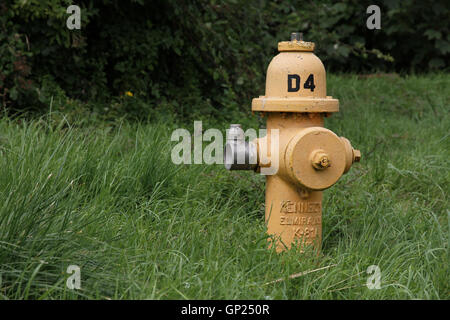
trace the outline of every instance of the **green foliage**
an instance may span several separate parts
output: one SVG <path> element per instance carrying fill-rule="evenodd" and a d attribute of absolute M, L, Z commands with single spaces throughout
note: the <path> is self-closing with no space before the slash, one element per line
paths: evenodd
<path fill-rule="evenodd" d="M 439 0 L 432 3 L 413 1 L 386 1 L 381 3 L 381 30 L 366 29 L 367 7 L 372 1 L 345 0 L 338 2 L 329 0 L 315 1 L 221 0 L 195 1 L 85 0 L 76 2 L 81 8 L 81 30 L 69 30 L 66 26 L 68 0 L 9 0 L 1 3 L 0 32 L 0 96 L 3 106 L 22 110 L 26 108 L 49 108 L 39 97 L 44 76 L 50 75 L 54 83 L 70 98 L 85 101 L 94 100 L 108 104 L 111 95 L 119 98 L 127 91 L 131 91 L 145 109 L 132 111 L 127 107 L 114 108 L 106 104 L 102 109 L 124 111 L 120 115 L 142 118 L 154 111 L 160 112 L 174 111 L 176 116 L 184 118 L 207 116 L 221 119 L 232 116 L 254 97 L 264 91 L 265 70 L 270 60 L 276 53 L 277 41 L 288 39 L 291 31 L 302 31 L 305 39 L 316 42 L 318 54 L 329 70 L 369 72 L 378 71 L 407 71 L 448 70 L 449 36 L 448 2 Z"/>
<path fill-rule="evenodd" d="M 342 111 L 326 119 L 326 126 L 349 139 L 362 153 L 362 162 L 354 164 L 336 185 L 324 192 L 323 213 L 323 245 L 320 255 L 299 253 L 296 249 L 280 254 L 268 249 L 264 215 L 264 177 L 253 172 L 228 172 L 220 165 L 174 165 L 170 160 L 172 123 L 142 124 L 127 121 L 76 123 L 57 118 L 53 112 L 34 120 L 1 118 L 0 124 L 0 299 L 344 299 L 449 299 L 449 201 L 448 197 L 450 146 L 448 109 L 450 76 L 437 74 L 418 77 L 360 77 L 352 75 L 328 77 L 330 93 L 340 99 Z M 69 290 L 66 286 L 68 265 L 78 265 L 81 269 L 81 290 Z M 381 270 L 381 290 L 368 290 L 366 268 L 377 264 Z M 294 279 L 288 279 L 289 275 L 315 270 Z M 277 283 L 266 284 L 279 278 L 286 279 Z M 192 131 L 192 123 L 183 125 Z"/>
<path fill-rule="evenodd" d="M 0 106 L 7 107 L 13 101 L 17 101 L 20 105 L 23 97 L 23 93 L 27 93 L 34 88 L 30 79 L 31 68 L 29 62 L 31 54 L 29 50 L 29 42 L 27 37 L 18 33 L 18 27 L 11 20 L 12 12 L 6 8 L 5 3 L 0 3 L 0 63 Z"/>

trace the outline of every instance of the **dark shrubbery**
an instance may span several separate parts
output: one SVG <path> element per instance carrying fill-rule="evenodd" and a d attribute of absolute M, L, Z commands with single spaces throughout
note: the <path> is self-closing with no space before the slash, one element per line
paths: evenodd
<path fill-rule="evenodd" d="M 302 31 L 305 39 L 317 42 L 317 53 L 330 71 L 370 72 L 378 71 L 421 72 L 432 70 L 447 70 L 450 45 L 448 1 L 438 0 L 433 2 L 405 1 L 385 1 L 378 4 L 382 10 L 381 30 L 367 30 L 366 25 L 366 8 L 374 1 L 268 1 L 260 0 L 196 1 L 92 0 L 76 1 L 82 9 L 82 30 L 70 30 L 66 28 L 66 8 L 73 2 L 68 0 L 25 1 L 7 0 L 0 3 L 0 102 L 3 108 L 23 110 L 48 108 L 49 103 L 67 104 L 67 97 L 81 101 L 104 101 L 105 105 L 100 112 L 139 117 L 161 108 L 181 116 L 209 113 L 219 118 L 226 108 L 228 114 L 240 108 L 240 104 L 263 92 L 265 71 L 268 63 L 276 51 L 277 41 L 288 39 L 291 31 Z M 121 96 L 129 90 L 140 103 L 139 108 L 130 107 Z M 107 100 L 116 97 L 112 104 Z"/>

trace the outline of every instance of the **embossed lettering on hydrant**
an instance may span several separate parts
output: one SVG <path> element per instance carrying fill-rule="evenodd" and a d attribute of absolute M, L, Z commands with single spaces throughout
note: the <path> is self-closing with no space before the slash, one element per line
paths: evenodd
<path fill-rule="evenodd" d="M 280 225 L 316 225 L 321 224 L 321 217 L 319 216 L 315 217 L 307 216 L 295 216 L 289 215 L 291 216 L 280 216 Z"/>
<path fill-rule="evenodd" d="M 307 228 L 302 227 L 298 227 L 294 229 L 294 238 L 300 238 L 304 239 L 305 243 L 310 243 L 317 237 L 318 233 L 318 232 L 317 228 L 313 227 L 305 227 Z"/>
<path fill-rule="evenodd" d="M 289 200 L 282 200 L 281 203 L 281 207 L 280 212 L 283 213 L 320 213 L 321 211 L 321 203 L 319 202 L 296 202 Z"/>

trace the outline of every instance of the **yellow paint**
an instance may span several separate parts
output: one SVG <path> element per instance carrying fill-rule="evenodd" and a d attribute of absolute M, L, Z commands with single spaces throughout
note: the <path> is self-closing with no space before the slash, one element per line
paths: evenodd
<path fill-rule="evenodd" d="M 310 52 L 314 51 L 315 45 L 313 42 L 309 42 L 293 40 L 291 41 L 287 41 L 279 42 L 278 45 L 278 49 L 280 52 L 291 51 L 301 51 Z"/>
<path fill-rule="evenodd" d="M 261 153 L 270 155 L 270 130 L 279 129 L 279 169 L 276 175 L 266 176 L 266 220 L 269 234 L 274 236 L 277 251 L 281 251 L 295 245 L 312 245 L 319 250 L 321 245 L 322 231 L 322 190 L 330 187 L 338 181 L 341 176 L 349 170 L 353 162 L 361 160 L 360 151 L 353 149 L 348 139 L 339 136 L 324 127 L 324 117 L 339 110 L 338 100 L 326 95 L 326 75 L 324 66 L 318 57 L 313 53 L 314 43 L 294 40 L 278 43 L 279 54 L 272 59 L 267 71 L 265 95 L 252 100 L 252 111 L 258 111 L 267 116 L 267 136 L 257 140 L 258 160 Z M 311 90 L 312 83 L 307 81 L 313 79 L 314 90 Z"/>
<path fill-rule="evenodd" d="M 265 95 L 252 100 L 252 111 L 275 112 L 339 112 L 339 104 L 338 100 L 326 95 L 326 75 L 324 66 L 321 61 L 312 51 L 306 51 L 299 44 L 309 42 L 299 41 L 290 41 L 288 42 L 280 42 L 279 47 L 284 48 L 286 43 L 290 43 L 294 44 L 291 51 L 280 50 L 281 52 L 273 58 L 268 67 L 266 79 L 266 90 Z M 288 92 L 288 75 L 298 75 L 300 78 L 300 87 L 298 91 L 294 92 Z M 314 82 L 315 86 L 314 91 L 304 88 L 304 85 L 310 75 L 314 75 Z M 294 51 L 296 47 L 298 51 Z"/>

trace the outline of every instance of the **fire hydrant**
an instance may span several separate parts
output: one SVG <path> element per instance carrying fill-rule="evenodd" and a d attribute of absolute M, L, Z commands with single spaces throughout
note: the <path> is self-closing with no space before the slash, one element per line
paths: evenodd
<path fill-rule="evenodd" d="M 247 170 L 252 169 L 258 172 L 274 164 L 273 158 L 277 158 L 277 173 L 266 175 L 265 214 L 268 234 L 275 243 L 278 252 L 289 248 L 294 245 L 301 246 L 312 245 L 315 249 L 320 250 L 322 237 L 322 190 L 329 188 L 361 158 L 360 150 L 353 149 L 348 139 L 339 136 L 324 127 L 324 118 L 339 110 L 339 101 L 326 94 L 326 73 L 323 63 L 314 53 L 314 43 L 303 41 L 300 33 L 292 33 L 290 41 L 278 42 L 279 54 L 272 59 L 267 70 L 265 95 L 252 100 L 252 110 L 267 116 L 267 135 L 247 142 L 240 124 L 232 125 L 228 132 L 224 156 L 225 166 L 228 170 Z M 278 135 L 272 135 L 273 131 L 277 131 Z"/>

